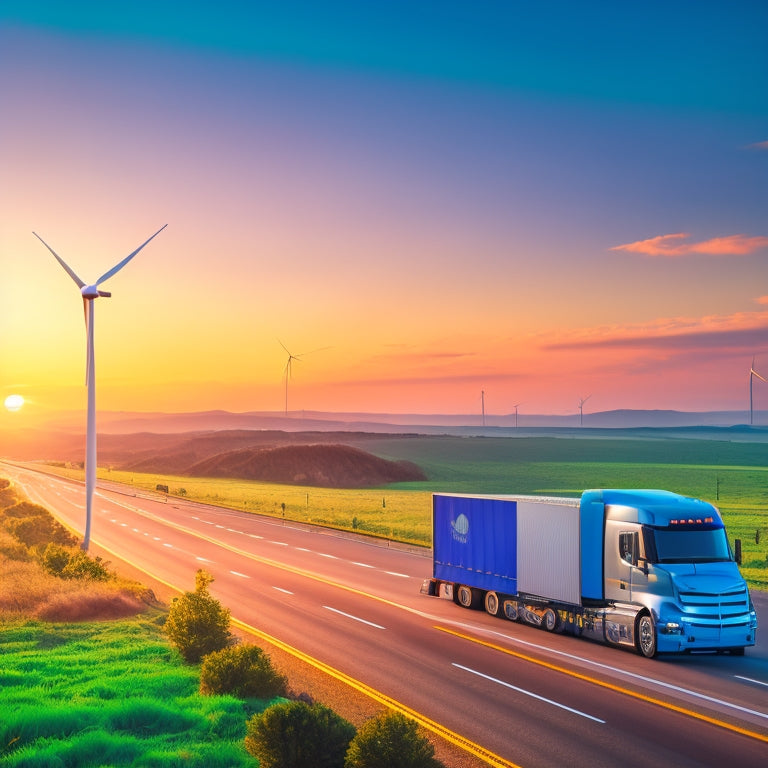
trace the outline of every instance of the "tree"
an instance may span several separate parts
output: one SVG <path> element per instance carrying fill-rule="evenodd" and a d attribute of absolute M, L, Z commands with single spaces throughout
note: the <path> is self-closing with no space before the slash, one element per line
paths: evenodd
<path fill-rule="evenodd" d="M 188 663 L 197 663 L 204 656 L 232 645 L 234 639 L 229 630 L 230 622 L 230 611 L 222 607 L 220 603 L 208 593 L 208 586 L 214 580 L 211 575 L 201 569 L 196 572 L 195 591 L 186 593 L 172 602 L 164 628 L 167 635 Z"/>

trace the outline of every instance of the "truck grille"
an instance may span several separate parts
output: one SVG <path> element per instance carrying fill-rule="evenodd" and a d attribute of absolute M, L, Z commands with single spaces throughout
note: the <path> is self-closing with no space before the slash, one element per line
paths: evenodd
<path fill-rule="evenodd" d="M 689 591 L 679 593 L 680 600 L 685 612 L 694 624 L 700 621 L 702 625 L 709 625 L 714 622 L 720 623 L 731 626 L 748 623 L 749 617 L 749 599 L 746 587 L 741 587 L 734 590 L 720 593 L 708 593 Z"/>

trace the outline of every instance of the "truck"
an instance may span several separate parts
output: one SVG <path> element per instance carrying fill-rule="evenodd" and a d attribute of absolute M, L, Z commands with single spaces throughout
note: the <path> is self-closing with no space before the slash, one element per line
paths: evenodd
<path fill-rule="evenodd" d="M 584 491 L 580 498 L 498 495 L 433 494 L 433 575 L 422 582 L 421 593 L 451 599 L 462 607 L 484 609 L 488 614 L 537 626 L 549 632 L 561 631 L 616 646 L 628 647 L 649 658 L 664 653 L 712 651 L 743 655 L 746 647 L 756 644 L 757 617 L 746 583 L 740 573 L 719 510 L 708 502 L 661 490 L 600 489 Z"/>

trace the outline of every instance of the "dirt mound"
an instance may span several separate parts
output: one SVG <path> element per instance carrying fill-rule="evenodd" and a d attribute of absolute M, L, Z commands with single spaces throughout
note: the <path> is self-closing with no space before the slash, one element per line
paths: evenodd
<path fill-rule="evenodd" d="M 390 483 L 426 480 L 426 476 L 419 467 L 409 462 L 386 460 L 351 446 L 314 444 L 316 445 L 295 445 L 261 448 L 247 448 L 222 453 L 197 463 L 187 469 L 185 475 L 200 477 L 215 477 L 244 479 L 333 488 L 356 488 L 373 487 Z"/>

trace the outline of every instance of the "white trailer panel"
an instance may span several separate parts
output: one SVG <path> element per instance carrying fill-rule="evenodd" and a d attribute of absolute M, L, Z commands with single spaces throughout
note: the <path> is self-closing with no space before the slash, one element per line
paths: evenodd
<path fill-rule="evenodd" d="M 517 506 L 518 533 L 517 540 L 518 592 L 540 596 L 551 600 L 579 604 L 581 596 L 579 515 L 578 501 L 568 505 L 519 500 Z"/>

